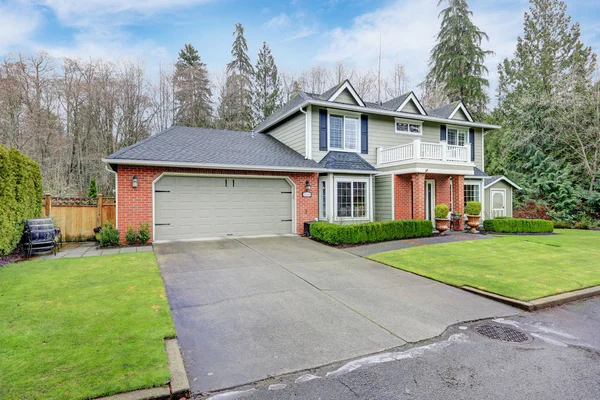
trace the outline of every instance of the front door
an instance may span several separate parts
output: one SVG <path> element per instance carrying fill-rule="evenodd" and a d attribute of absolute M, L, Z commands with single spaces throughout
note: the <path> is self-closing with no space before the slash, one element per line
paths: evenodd
<path fill-rule="evenodd" d="M 425 192 L 424 194 L 425 198 L 425 219 L 431 221 L 435 226 L 435 180 L 425 180 Z"/>
<path fill-rule="evenodd" d="M 506 204 L 505 200 L 506 198 L 506 194 L 504 190 L 491 190 L 491 195 L 492 199 L 491 200 L 492 208 L 491 212 L 492 214 L 492 218 L 501 217 L 506 216 Z"/>

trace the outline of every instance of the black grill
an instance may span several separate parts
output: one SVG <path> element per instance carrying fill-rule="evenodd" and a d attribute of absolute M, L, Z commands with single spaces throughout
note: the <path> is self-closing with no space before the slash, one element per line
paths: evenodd
<path fill-rule="evenodd" d="M 506 342 L 522 343 L 530 341 L 530 336 L 511 327 L 493 324 L 483 324 L 475 327 L 476 332 L 491 339 Z"/>

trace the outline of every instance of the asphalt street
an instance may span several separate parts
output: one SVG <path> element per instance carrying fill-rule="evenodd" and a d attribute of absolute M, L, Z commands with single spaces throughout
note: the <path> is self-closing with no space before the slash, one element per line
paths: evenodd
<path fill-rule="evenodd" d="M 195 397 L 198 399 L 210 398 L 214 400 L 249 399 L 542 399 L 600 399 L 600 298 L 594 298 L 551 309 L 509 317 L 453 325 L 437 338 L 398 347 L 389 351 L 334 364 L 324 367 L 273 378 L 225 392 Z M 502 337 L 523 340 L 522 342 L 509 342 L 489 338 L 479 333 L 482 324 L 493 325 L 487 331 L 501 332 Z"/>

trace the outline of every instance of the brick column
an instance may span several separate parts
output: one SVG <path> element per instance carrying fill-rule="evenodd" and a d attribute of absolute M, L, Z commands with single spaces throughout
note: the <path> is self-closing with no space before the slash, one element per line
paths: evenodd
<path fill-rule="evenodd" d="M 421 220 L 425 219 L 425 174 L 420 173 L 412 174 L 412 179 L 413 207 L 413 219 Z"/>
<path fill-rule="evenodd" d="M 394 205 L 395 210 L 394 220 L 403 220 L 412 219 L 412 193 L 411 184 L 412 176 L 408 174 L 404 175 L 396 175 L 393 177 L 394 181 Z"/>
<path fill-rule="evenodd" d="M 457 225 L 456 220 L 454 225 L 456 230 L 464 231 L 464 176 L 460 175 L 452 175 L 453 198 L 454 212 L 460 212 L 463 216 Z"/>
<path fill-rule="evenodd" d="M 435 199 L 436 205 L 441 204 L 445 204 L 450 207 L 451 198 L 450 185 L 450 175 L 435 175 L 430 178 L 435 180 L 435 190 L 436 194 Z M 430 179 L 428 175 L 426 179 Z"/>

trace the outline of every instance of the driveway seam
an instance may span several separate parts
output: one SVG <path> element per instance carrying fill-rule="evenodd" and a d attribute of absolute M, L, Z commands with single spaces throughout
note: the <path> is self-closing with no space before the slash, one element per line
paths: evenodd
<path fill-rule="evenodd" d="M 271 261 L 292 274 L 305 282 L 327 296 L 350 310 L 354 312 L 375 325 L 386 331 L 393 336 L 407 343 L 409 342 L 392 331 L 376 322 L 334 297 L 330 294 L 325 291 L 320 289 L 312 283 L 284 266 L 284 265 L 263 254 L 257 250 L 250 246 L 244 243 L 237 239 L 234 239 L 251 250 L 263 257 Z"/>

